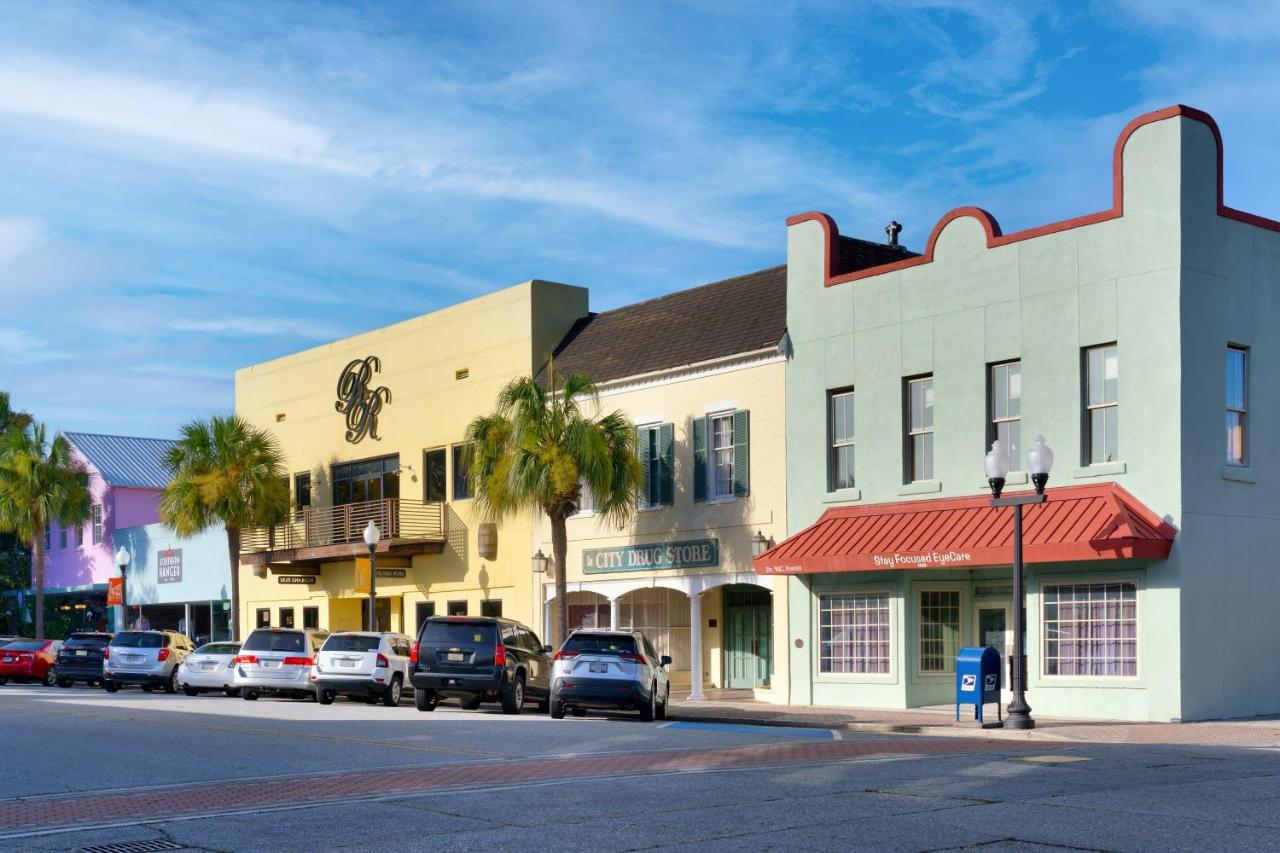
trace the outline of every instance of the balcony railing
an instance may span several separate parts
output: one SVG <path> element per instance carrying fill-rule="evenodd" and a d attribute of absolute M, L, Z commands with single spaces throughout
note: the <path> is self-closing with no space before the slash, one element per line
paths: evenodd
<path fill-rule="evenodd" d="M 445 521 L 444 504 L 387 498 L 380 500 L 326 507 L 309 507 L 295 513 L 293 522 L 274 526 L 246 529 L 241 532 L 240 553 L 252 553 L 322 547 L 348 543 L 363 543 L 363 531 L 371 520 L 379 528 L 381 540 L 412 540 L 443 541 L 445 537 Z"/>

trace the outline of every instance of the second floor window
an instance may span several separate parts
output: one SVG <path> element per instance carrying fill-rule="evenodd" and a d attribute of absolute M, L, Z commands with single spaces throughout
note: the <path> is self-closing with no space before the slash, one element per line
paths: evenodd
<path fill-rule="evenodd" d="M 294 489 L 296 509 L 301 510 L 311 505 L 311 473 L 301 473 L 294 476 Z"/>
<path fill-rule="evenodd" d="M 734 468 L 734 432 L 733 418 L 731 414 L 713 416 L 710 420 L 711 454 L 712 472 L 710 482 L 712 499 L 733 496 Z"/>
<path fill-rule="evenodd" d="M 424 496 L 427 502 L 444 502 L 446 498 L 446 485 L 447 481 L 446 468 L 446 452 L 444 448 L 439 448 L 424 452 L 424 469 L 425 473 Z"/>
<path fill-rule="evenodd" d="M 1086 460 L 1088 464 L 1098 464 L 1118 460 L 1118 349 L 1116 343 L 1089 348 L 1085 352 L 1086 384 L 1087 451 Z"/>
<path fill-rule="evenodd" d="M 67 529 L 66 525 L 59 525 L 59 541 L 61 549 L 66 549 L 68 544 Z"/>
<path fill-rule="evenodd" d="M 102 544 L 104 536 L 103 513 L 102 506 L 98 504 L 94 504 L 91 508 L 92 541 L 93 545 Z"/>
<path fill-rule="evenodd" d="M 637 507 L 644 509 L 673 504 L 673 424 L 667 424 L 637 427 L 637 453 L 644 475 L 644 480 L 637 496 Z"/>
<path fill-rule="evenodd" d="M 1248 380 L 1247 373 L 1248 351 L 1243 347 L 1232 346 L 1227 349 L 1226 390 L 1226 460 L 1228 464 L 1242 466 L 1246 465 L 1246 422 L 1248 403 L 1247 386 Z"/>
<path fill-rule="evenodd" d="M 453 500 L 464 500 L 471 497 L 469 469 L 469 461 L 467 457 L 467 451 L 470 446 L 466 444 L 452 445 L 453 481 Z"/>
<path fill-rule="evenodd" d="M 850 390 L 829 392 L 830 431 L 829 490 L 849 489 L 855 487 L 854 466 L 855 443 L 854 420 L 854 392 Z"/>
<path fill-rule="evenodd" d="M 988 443 L 997 439 L 1008 456 L 1010 471 L 1022 471 L 1022 447 L 1020 435 L 1021 415 L 1021 386 L 1020 361 L 1001 364 L 992 365 L 990 379 L 990 425 Z"/>
<path fill-rule="evenodd" d="M 748 496 L 750 467 L 749 414 L 745 409 L 699 416 L 693 420 L 694 502 L 729 499 Z"/>
<path fill-rule="evenodd" d="M 931 375 L 907 380 L 907 448 L 907 474 L 910 482 L 934 479 L 933 433 L 934 429 L 934 395 L 933 378 Z"/>

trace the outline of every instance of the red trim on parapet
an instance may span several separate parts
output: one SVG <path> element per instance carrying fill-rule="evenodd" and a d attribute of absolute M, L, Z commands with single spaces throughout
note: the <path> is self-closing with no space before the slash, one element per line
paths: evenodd
<path fill-rule="evenodd" d="M 1107 210 L 1003 235 L 997 221 L 989 212 L 977 207 L 967 206 L 954 209 L 943 216 L 932 230 L 924 253 L 918 256 L 841 275 L 833 275 L 837 257 L 839 230 L 833 218 L 822 212 L 809 212 L 790 217 L 785 221 L 788 226 L 814 220 L 823 226 L 827 250 L 824 267 L 824 286 L 831 286 L 932 262 L 937 239 L 944 228 L 957 218 L 969 216 L 980 222 L 986 233 L 987 249 L 1117 218 L 1123 217 L 1123 152 L 1128 140 L 1136 130 L 1148 124 L 1179 116 L 1199 121 L 1209 128 L 1215 140 L 1217 160 L 1217 211 L 1220 216 L 1280 233 L 1280 222 L 1225 206 L 1223 199 L 1223 145 L 1220 131 L 1214 119 L 1206 112 L 1184 105 L 1176 105 L 1139 116 L 1129 122 L 1118 137 L 1113 154 L 1113 205 Z"/>

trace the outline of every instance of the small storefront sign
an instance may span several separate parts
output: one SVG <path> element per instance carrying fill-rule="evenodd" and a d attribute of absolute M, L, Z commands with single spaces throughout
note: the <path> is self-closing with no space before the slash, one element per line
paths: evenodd
<path fill-rule="evenodd" d="M 182 579 L 182 549 L 169 549 L 158 553 L 157 558 L 157 583 L 180 583 Z"/>
<path fill-rule="evenodd" d="M 106 602 L 107 606 L 122 606 L 124 603 L 123 598 L 124 578 L 110 578 L 108 581 L 108 586 Z"/>
<path fill-rule="evenodd" d="M 278 578 L 278 583 L 286 585 L 312 585 L 316 583 L 317 579 L 315 575 L 280 575 Z"/>
<path fill-rule="evenodd" d="M 717 539 L 701 539 L 644 545 L 618 546 L 609 548 L 589 549 L 583 551 L 583 570 L 585 574 L 670 569 L 713 567 L 719 565 L 719 547 Z"/>
<path fill-rule="evenodd" d="M 402 568 L 380 568 L 376 570 L 376 578 L 403 579 L 407 577 L 407 570 Z"/>

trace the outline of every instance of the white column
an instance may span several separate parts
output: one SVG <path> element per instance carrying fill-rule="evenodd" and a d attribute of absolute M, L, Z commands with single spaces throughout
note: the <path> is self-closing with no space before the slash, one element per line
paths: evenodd
<path fill-rule="evenodd" d="M 620 630 L 620 598 L 612 598 L 610 601 L 610 629 L 615 631 Z"/>
<path fill-rule="evenodd" d="M 184 603 L 184 632 L 187 637 L 194 640 L 194 633 L 192 623 L 192 615 L 190 603 Z"/>
<path fill-rule="evenodd" d="M 690 595 L 690 620 L 691 630 L 690 645 L 691 667 L 691 691 L 687 699 L 693 701 L 705 699 L 702 688 L 703 670 L 702 647 L 702 633 L 703 625 L 701 601 L 701 593 Z"/>
<path fill-rule="evenodd" d="M 545 599 L 546 592 L 545 587 L 543 591 L 544 596 L 543 615 L 543 632 L 542 637 L 545 644 L 552 636 L 552 602 Z"/>

